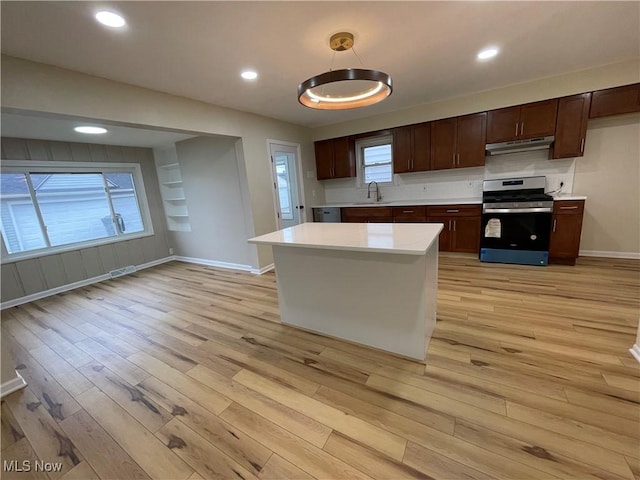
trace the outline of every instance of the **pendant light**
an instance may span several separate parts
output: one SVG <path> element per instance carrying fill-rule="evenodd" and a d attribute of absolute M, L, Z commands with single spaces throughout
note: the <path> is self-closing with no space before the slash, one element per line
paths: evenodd
<path fill-rule="evenodd" d="M 392 81 L 391 76 L 381 71 L 364 69 L 349 69 L 333 70 L 311 77 L 298 85 L 297 91 L 299 102 L 306 107 L 323 110 L 340 110 L 358 108 L 378 103 L 388 97 L 392 92 Z M 329 46 L 335 52 L 353 49 L 354 55 L 360 60 L 353 46 L 354 42 L 354 35 L 348 32 L 340 32 L 331 36 Z"/>

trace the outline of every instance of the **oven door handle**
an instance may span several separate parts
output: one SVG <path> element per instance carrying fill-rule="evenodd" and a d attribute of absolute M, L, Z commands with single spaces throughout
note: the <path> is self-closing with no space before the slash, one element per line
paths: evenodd
<path fill-rule="evenodd" d="M 534 207 L 530 208 L 484 208 L 483 213 L 503 214 L 532 213 L 552 213 L 552 208 L 548 207 Z"/>

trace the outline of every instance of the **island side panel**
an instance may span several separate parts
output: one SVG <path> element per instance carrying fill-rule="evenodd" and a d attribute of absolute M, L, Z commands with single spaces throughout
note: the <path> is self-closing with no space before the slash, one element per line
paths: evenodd
<path fill-rule="evenodd" d="M 424 358 L 426 358 L 428 347 L 436 324 L 437 312 L 437 295 L 439 259 L 439 242 L 435 241 L 427 251 L 425 257 L 425 280 L 424 284 L 425 292 L 425 315 L 424 319 L 425 323 L 425 343 Z"/>
<path fill-rule="evenodd" d="M 437 282 L 437 263 L 427 268 L 427 258 L 432 263 L 437 260 L 437 252 L 428 255 L 412 255 L 273 246 L 281 316 L 284 323 L 385 350 L 423 361 L 425 357 L 427 332 L 427 323 L 435 324 L 435 284 L 428 288 L 426 283 L 428 275 L 431 281 Z"/>

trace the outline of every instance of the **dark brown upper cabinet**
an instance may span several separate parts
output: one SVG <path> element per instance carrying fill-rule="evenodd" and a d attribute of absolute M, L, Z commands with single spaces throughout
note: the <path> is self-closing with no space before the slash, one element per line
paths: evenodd
<path fill-rule="evenodd" d="M 315 142 L 316 172 L 318 180 L 354 177 L 356 176 L 355 147 L 353 140 L 349 137 L 342 137 L 331 139 Z"/>
<path fill-rule="evenodd" d="M 481 166 L 485 165 L 486 123 L 486 113 L 479 113 L 432 122 L 431 133 L 431 169 L 435 170 Z"/>
<path fill-rule="evenodd" d="M 395 174 L 412 172 L 427 171 L 430 169 L 430 146 L 431 124 L 428 122 L 393 129 L 393 170 Z"/>
<path fill-rule="evenodd" d="M 640 110 L 640 83 L 608 89 L 595 91 L 592 94 L 592 100 L 589 118 L 595 118 L 621 114 L 639 112 Z"/>
<path fill-rule="evenodd" d="M 555 159 L 580 157 L 584 155 L 587 126 L 592 94 L 590 93 L 585 93 L 559 99 L 556 129 L 554 142 L 550 152 L 550 158 Z"/>
<path fill-rule="evenodd" d="M 543 101 L 489 111 L 487 117 L 487 126 L 486 143 L 495 143 L 526 139 L 544 136 L 552 136 L 555 132 L 556 120 L 558 105 L 558 99 Z"/>

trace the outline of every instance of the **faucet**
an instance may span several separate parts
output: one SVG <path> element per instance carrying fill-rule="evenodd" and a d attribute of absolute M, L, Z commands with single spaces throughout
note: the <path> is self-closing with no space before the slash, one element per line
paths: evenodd
<path fill-rule="evenodd" d="M 376 203 L 382 199 L 382 197 L 380 194 L 378 183 L 376 181 L 372 181 L 368 183 L 368 187 L 367 198 L 371 198 L 371 185 L 375 183 L 375 192 L 376 194 L 375 199 Z"/>

